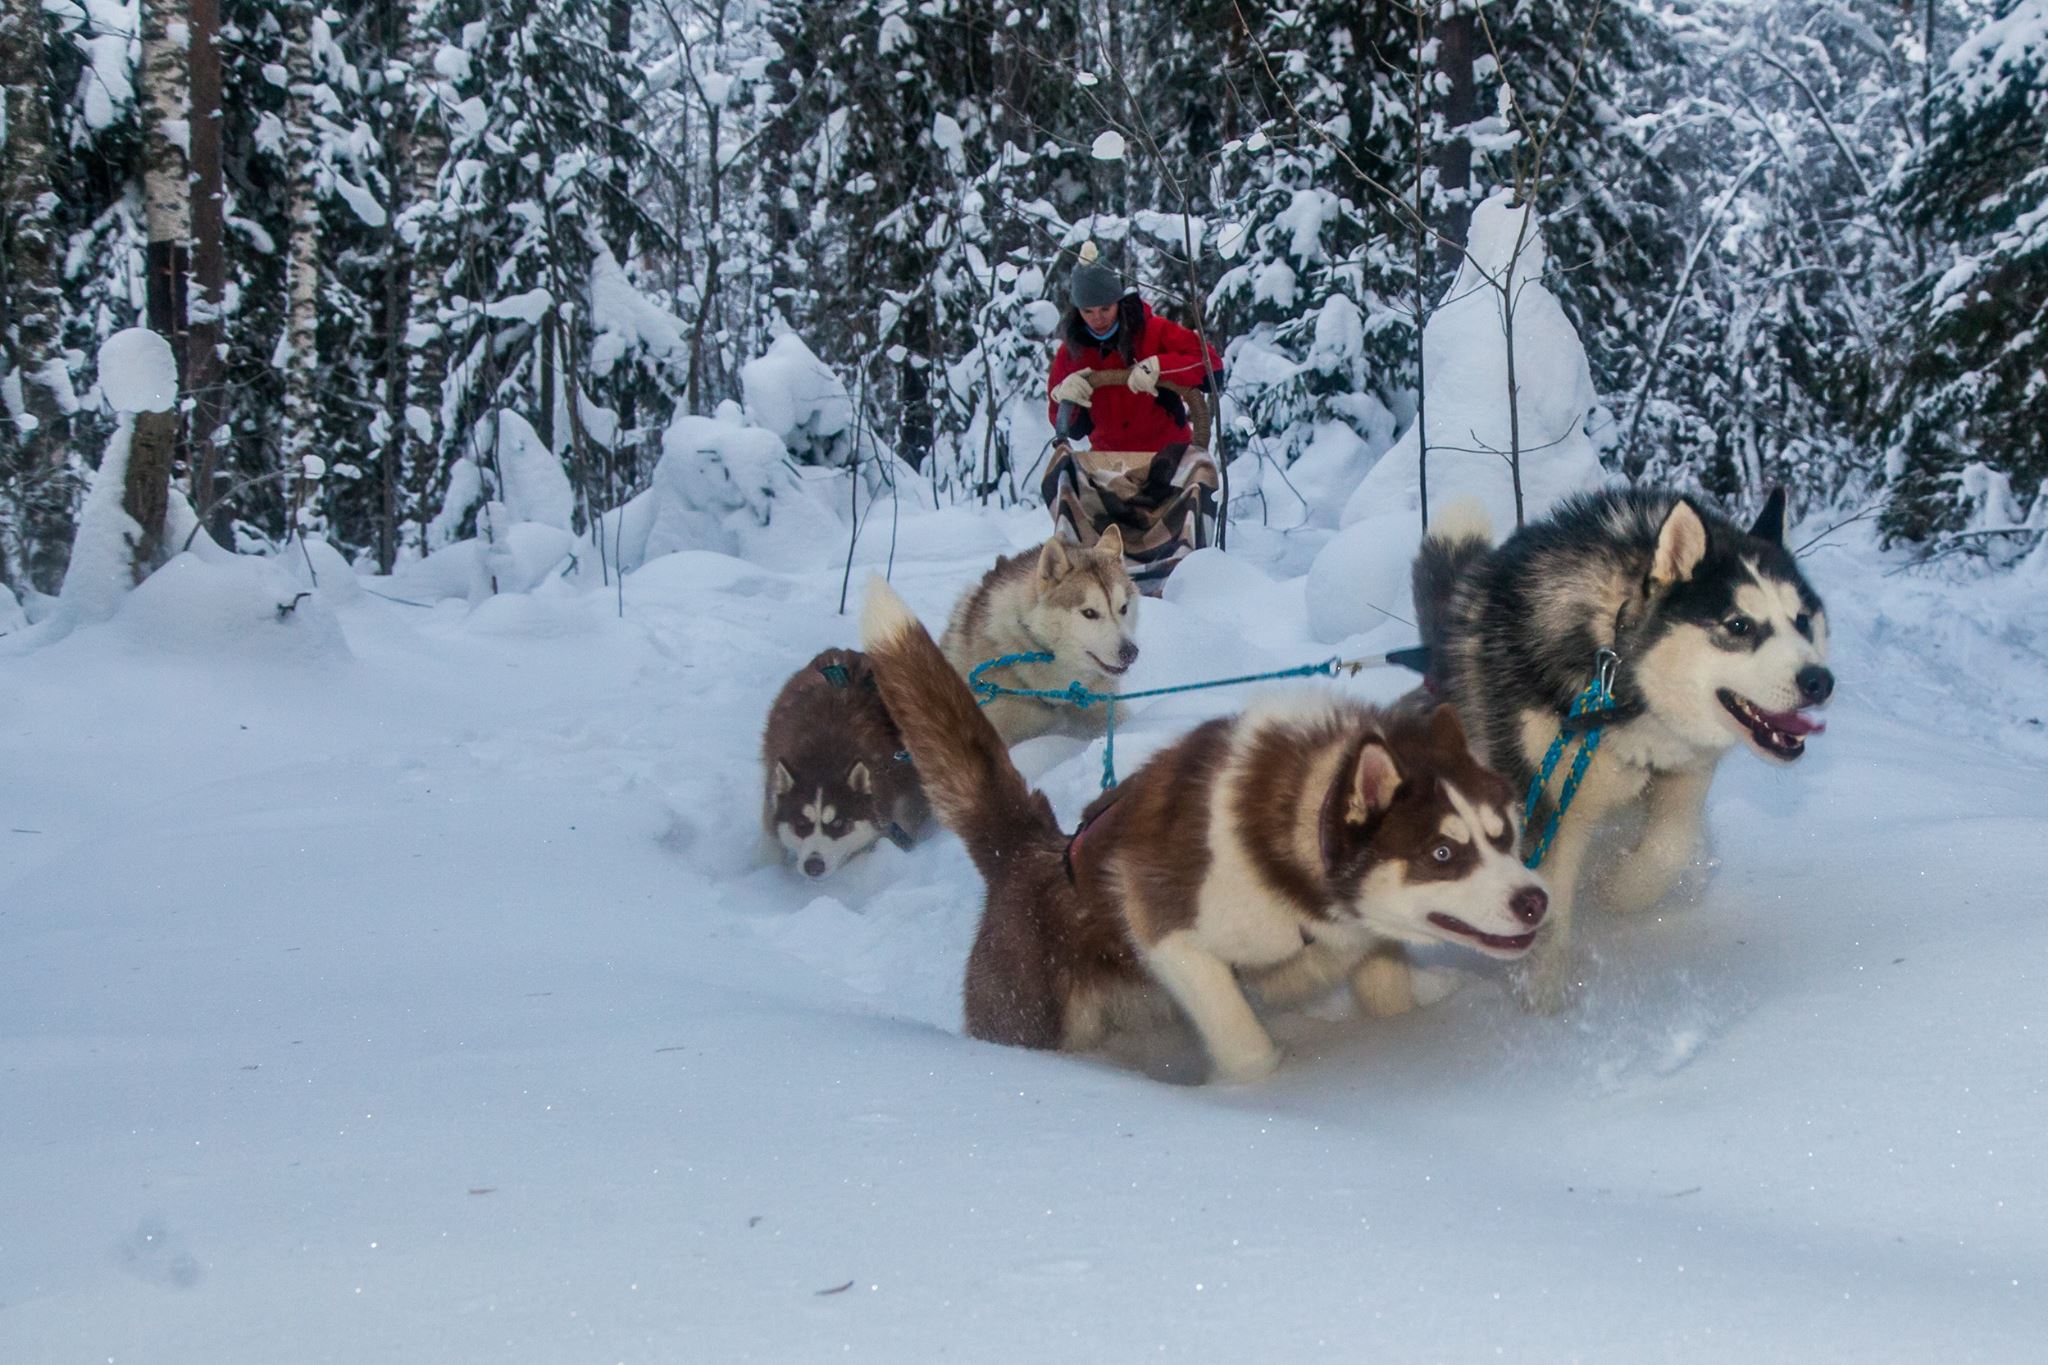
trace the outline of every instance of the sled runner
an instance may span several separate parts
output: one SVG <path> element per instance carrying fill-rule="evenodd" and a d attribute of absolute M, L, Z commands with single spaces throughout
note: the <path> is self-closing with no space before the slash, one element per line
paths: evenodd
<path fill-rule="evenodd" d="M 1127 570 L 1144 594 L 1158 596 L 1171 569 L 1191 551 L 1215 543 L 1219 473 L 1209 450 L 1211 415 L 1207 396 L 1200 390 L 1161 380 L 1157 386 L 1161 397 L 1173 396 L 1185 407 L 1193 442 L 1170 444 L 1158 451 L 1075 450 L 1064 439 L 1056 442 L 1040 490 L 1053 519 L 1057 535 L 1092 548 L 1112 524 L 1121 529 Z M 1125 384 L 1129 370 L 1095 370 L 1090 376 L 1092 388 Z"/>

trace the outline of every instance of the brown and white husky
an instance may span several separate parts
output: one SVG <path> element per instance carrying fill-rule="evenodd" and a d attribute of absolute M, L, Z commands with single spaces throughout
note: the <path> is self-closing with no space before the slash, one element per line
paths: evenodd
<path fill-rule="evenodd" d="M 962 838 L 986 882 L 986 906 L 965 974 L 965 1023 L 972 1036 L 1012 1045 L 1083 1050 L 1100 1042 L 1111 1020 L 1156 982 L 1199 1033 L 1218 1079 L 1243 1082 L 1271 1071 L 1280 1056 L 1238 980 L 1242 972 L 1271 1003 L 1346 979 L 1368 1013 L 1397 1013 L 1414 1003 L 1401 943 L 1458 942 L 1493 957 L 1517 958 L 1533 945 L 1548 902 L 1541 882 L 1515 859 L 1520 824 L 1514 792 L 1474 761 L 1451 709 L 1405 720 L 1319 691 L 1206 723 L 1158 753 L 1088 810 L 1075 836 L 1061 831 L 1049 802 L 1023 780 L 993 726 L 918 620 L 884 582 L 871 583 L 861 625 L 864 645 L 938 818 Z"/>
<path fill-rule="evenodd" d="M 1094 548 L 1084 549 L 1054 537 L 1038 549 L 1003 558 L 955 606 L 941 645 L 946 657 L 964 678 L 979 663 L 1005 655 L 1034 652 L 1053 653 L 1051 662 L 1013 665 L 987 674 L 987 680 L 1023 689 L 1058 690 L 1077 680 L 1094 692 L 1111 692 L 1139 654 L 1134 639 L 1140 594 L 1124 566 L 1122 533 L 1112 525 Z M 984 708 L 999 734 L 1010 744 L 1057 729 L 1082 734 L 1100 733 L 1107 711 L 1101 704 L 1082 709 L 1032 698 L 999 697 Z"/>
<path fill-rule="evenodd" d="M 823 878 L 885 837 L 907 846 L 928 821 L 929 811 L 915 769 L 904 754 L 900 736 L 881 699 L 869 660 L 858 651 L 828 648 L 788 678 L 771 707 L 763 738 L 764 791 L 763 824 L 766 843 L 810 879 Z"/>

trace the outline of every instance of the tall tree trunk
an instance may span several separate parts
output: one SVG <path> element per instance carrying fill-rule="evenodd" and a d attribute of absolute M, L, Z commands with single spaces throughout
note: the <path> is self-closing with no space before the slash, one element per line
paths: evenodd
<path fill-rule="evenodd" d="M 607 44 L 611 55 L 606 97 L 609 117 L 608 151 L 612 161 L 608 172 L 607 243 L 622 268 L 628 267 L 634 254 L 631 171 L 635 149 L 628 129 L 632 114 L 624 73 L 634 69 L 632 22 L 635 0 L 608 0 Z M 605 499 L 609 501 L 623 491 L 615 487 L 622 448 L 630 455 L 637 418 L 636 396 L 632 384 L 613 384 L 611 397 L 618 419 L 616 434 L 602 457 L 606 472 Z M 638 485 L 640 475 L 637 463 L 628 471 L 627 485 Z"/>
<path fill-rule="evenodd" d="M 405 136 L 393 152 L 405 190 L 395 194 L 394 230 L 404 251 L 409 317 L 404 330 L 403 397 L 397 424 L 405 452 L 403 462 L 404 494 L 423 539 L 425 523 L 435 514 L 437 491 L 445 477 L 444 436 L 439 427 L 442 392 L 448 369 L 448 345 L 440 315 L 447 273 L 453 262 L 447 250 L 451 238 L 445 229 L 432 232 L 433 248 L 426 245 L 448 147 L 445 112 L 453 102 L 432 64 L 438 41 L 431 18 L 439 0 L 395 0 L 404 11 L 405 34 L 397 50 L 405 53 L 410 85 L 400 117 Z"/>
<path fill-rule="evenodd" d="M 375 15 L 377 43 L 402 71 L 387 88 L 387 121 L 384 127 L 384 168 L 391 191 L 383 243 L 384 260 L 382 314 L 379 321 L 384 427 L 378 458 L 378 506 L 375 550 L 380 573 L 389 574 L 397 563 L 402 525 L 415 510 L 409 500 L 406 461 L 410 443 L 407 409 L 410 356 L 408 337 L 414 253 L 400 224 L 414 204 L 417 188 L 413 170 L 415 119 L 411 101 L 419 74 L 403 63 L 413 55 L 410 0 L 379 0 Z"/>
<path fill-rule="evenodd" d="M 608 123 L 607 150 L 612 162 L 608 169 L 609 201 L 606 206 L 606 243 L 619 263 L 626 264 L 631 253 L 629 206 L 631 202 L 630 170 L 633 150 L 628 128 L 632 115 L 623 81 L 618 78 L 632 63 L 632 19 L 634 0 L 607 0 L 607 37 L 611 71 L 606 94 Z"/>
<path fill-rule="evenodd" d="M 192 225 L 188 145 L 191 106 L 189 84 L 190 9 L 187 0 L 143 0 L 142 104 L 144 112 L 144 186 L 147 233 L 147 313 L 149 326 L 171 344 L 184 392 L 189 344 L 187 305 Z M 139 417 L 127 469 L 125 507 L 143 531 L 135 552 L 138 577 L 154 565 L 160 556 L 169 482 L 176 453 L 178 414 L 168 411 Z"/>
<path fill-rule="evenodd" d="M 62 303 L 55 267 L 59 243 L 54 218 L 57 202 L 52 182 L 52 123 L 48 97 L 50 74 L 40 0 L 5 0 L 0 6 L 0 116 L 6 131 L 0 148 L 0 395 L 0 415 L 8 426 L 0 441 L 0 494 L 23 511 L 13 535 L 0 545 L 0 580 L 42 587 L 53 572 L 61 570 L 61 551 L 46 563 L 37 546 L 56 550 L 65 540 L 61 523 L 38 528 L 53 499 L 48 496 L 65 457 L 71 384 L 60 352 Z"/>
<path fill-rule="evenodd" d="M 190 75 L 191 269 L 185 385 L 194 402 L 187 439 L 191 489 L 197 518 L 206 525 L 215 509 L 217 446 L 225 411 L 223 347 L 226 274 L 222 148 L 222 79 L 220 47 L 220 0 L 188 0 L 191 26 Z M 218 526 L 215 533 L 225 537 L 226 526 Z"/>
<path fill-rule="evenodd" d="M 287 48 L 288 106 L 286 142 L 291 162 L 288 212 L 287 303 L 284 375 L 284 465 L 291 469 L 316 450 L 319 410 L 317 332 L 320 282 L 319 257 L 319 208 L 315 191 L 313 144 L 316 136 L 311 115 L 315 76 L 311 42 L 317 15 L 310 2 L 295 0 L 284 13 Z"/>
<path fill-rule="evenodd" d="M 1436 26 L 1437 52 L 1435 65 L 1444 78 L 1440 86 L 1444 92 L 1440 106 L 1442 136 L 1435 157 L 1442 210 L 1437 224 L 1439 263 L 1445 271 L 1454 271 L 1460 260 L 1460 249 L 1466 242 L 1471 217 L 1472 147 L 1465 129 L 1479 117 L 1475 62 L 1482 49 L 1472 0 L 1450 0 Z"/>

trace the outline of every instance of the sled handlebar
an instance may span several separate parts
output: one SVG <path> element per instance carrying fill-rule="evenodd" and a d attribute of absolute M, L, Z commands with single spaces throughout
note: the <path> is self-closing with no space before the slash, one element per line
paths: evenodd
<path fill-rule="evenodd" d="M 1161 378 L 1157 388 L 1177 394 L 1186 406 L 1193 435 L 1192 446 L 1209 449 L 1212 430 L 1211 410 L 1207 395 L 1203 390 Z M 1126 385 L 1131 370 L 1127 369 L 1095 369 L 1087 372 L 1091 389 Z"/>

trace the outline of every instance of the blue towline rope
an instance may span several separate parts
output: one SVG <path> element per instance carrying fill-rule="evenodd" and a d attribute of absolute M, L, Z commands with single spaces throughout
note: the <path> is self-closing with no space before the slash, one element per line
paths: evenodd
<path fill-rule="evenodd" d="M 1600 741 L 1605 725 L 1586 726 L 1555 807 L 1525 865 L 1533 870 L 1540 866 L 1547 854 L 1563 816 L 1572 803 Z M 1611 688 L 1619 660 L 1614 651 L 1604 648 L 1597 651 L 1595 677 L 1575 698 L 1568 712 L 1568 721 L 1590 713 L 1610 713 L 1617 705 Z M 1526 795 L 1524 816 L 1525 826 L 1533 819 L 1543 794 L 1574 729 L 1568 723 L 1551 743 Z"/>
<path fill-rule="evenodd" d="M 1099 701 L 1107 704 L 1107 718 L 1102 791 L 1115 786 L 1114 757 L 1116 702 L 1296 677 L 1333 676 L 1340 671 L 1357 672 L 1363 668 L 1392 663 L 1422 671 L 1426 654 L 1421 648 L 1390 651 L 1384 655 L 1348 660 L 1333 657 L 1322 662 L 1266 672 L 1124 693 L 1100 693 L 1084 687 L 1077 678 L 1064 689 L 1012 688 L 983 679 L 983 672 L 1022 663 L 1050 662 L 1056 657 L 1052 652 L 1038 651 L 1010 654 L 983 661 L 968 672 L 967 682 L 982 707 L 1004 695 L 1067 703 L 1083 709 Z"/>

